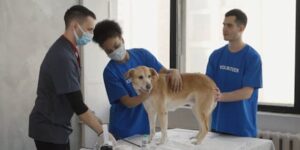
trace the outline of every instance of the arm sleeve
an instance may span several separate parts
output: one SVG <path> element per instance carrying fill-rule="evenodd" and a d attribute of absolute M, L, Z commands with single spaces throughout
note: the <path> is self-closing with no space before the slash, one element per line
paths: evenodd
<path fill-rule="evenodd" d="M 214 62 L 214 53 L 212 53 L 209 58 L 208 63 L 206 69 L 206 75 L 213 79 L 214 80 L 215 65 Z"/>
<path fill-rule="evenodd" d="M 54 62 L 54 63 L 51 67 L 52 80 L 54 84 L 55 89 L 57 94 L 64 94 L 80 90 L 80 78 L 79 71 L 76 65 L 76 60 L 63 55 L 59 55 Z"/>
<path fill-rule="evenodd" d="M 118 103 L 121 97 L 124 96 L 129 95 L 129 94 L 126 89 L 122 83 L 120 78 L 117 74 L 113 72 L 108 69 L 105 69 L 103 73 L 103 77 L 105 85 L 106 92 L 109 100 L 110 104 L 114 104 Z"/>
<path fill-rule="evenodd" d="M 81 91 L 74 91 L 76 92 L 67 93 L 65 94 L 72 108 L 77 115 L 78 115 L 82 114 L 88 110 L 88 107 L 84 104 L 82 95 Z"/>
<path fill-rule="evenodd" d="M 145 55 L 141 58 L 145 60 L 145 65 L 149 67 L 152 67 L 153 68 L 158 72 L 162 69 L 163 65 L 159 62 L 155 56 L 147 50 L 146 49 L 142 49 L 143 55 Z"/>
<path fill-rule="evenodd" d="M 245 70 L 245 74 L 243 80 L 243 86 L 249 86 L 255 88 L 253 89 L 261 88 L 262 86 L 262 63 L 259 55 L 252 54 L 249 58 L 248 56 L 247 65 L 247 69 Z"/>

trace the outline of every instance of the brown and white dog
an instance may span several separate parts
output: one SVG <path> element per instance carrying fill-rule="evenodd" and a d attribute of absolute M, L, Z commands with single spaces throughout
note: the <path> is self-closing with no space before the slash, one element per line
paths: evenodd
<path fill-rule="evenodd" d="M 150 132 L 149 141 L 150 143 L 155 134 L 156 118 L 157 116 L 160 123 L 161 131 L 162 135 L 160 141 L 161 144 L 165 143 L 167 138 L 168 116 L 168 110 L 174 110 L 179 107 L 188 104 L 192 105 L 192 110 L 198 122 L 199 127 L 199 131 L 196 137 L 197 142 L 192 142 L 195 144 L 200 144 L 203 139 L 208 132 L 209 126 L 209 120 L 211 113 L 214 108 L 216 104 L 215 99 L 215 90 L 217 87 L 215 83 L 210 78 L 205 75 L 198 73 L 185 73 L 181 75 L 183 84 L 182 90 L 176 93 L 169 88 L 166 74 L 158 74 L 153 68 L 149 68 L 145 66 L 139 66 L 129 70 L 125 75 L 126 79 L 131 79 L 133 86 L 138 95 L 140 90 L 148 91 L 150 94 L 149 98 L 143 102 L 145 108 L 148 114 L 150 128 Z"/>

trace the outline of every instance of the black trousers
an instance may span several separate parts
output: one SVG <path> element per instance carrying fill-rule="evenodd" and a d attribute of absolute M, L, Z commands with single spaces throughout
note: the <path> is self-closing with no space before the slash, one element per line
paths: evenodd
<path fill-rule="evenodd" d="M 70 145 L 69 143 L 65 144 L 57 144 L 45 142 L 35 140 L 34 139 L 37 150 L 70 150 Z"/>

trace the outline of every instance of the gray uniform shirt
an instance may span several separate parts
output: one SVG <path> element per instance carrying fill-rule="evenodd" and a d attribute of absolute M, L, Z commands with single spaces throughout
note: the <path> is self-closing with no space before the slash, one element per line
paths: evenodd
<path fill-rule="evenodd" d="M 75 55 L 73 51 L 71 43 L 62 35 L 50 48 L 45 57 L 40 67 L 39 77 L 38 84 L 37 92 L 37 96 L 34 107 L 30 115 L 29 120 L 29 136 L 36 140 L 58 144 L 65 144 L 69 142 L 69 136 L 72 132 L 71 125 L 70 121 L 72 117 L 74 112 L 71 107 L 65 95 L 67 93 L 78 91 L 80 90 L 80 69 Z"/>

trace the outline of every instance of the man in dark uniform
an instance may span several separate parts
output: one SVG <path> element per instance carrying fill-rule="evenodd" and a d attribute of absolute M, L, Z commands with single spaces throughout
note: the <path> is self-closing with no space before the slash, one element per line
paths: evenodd
<path fill-rule="evenodd" d="M 38 79 L 37 97 L 29 119 L 29 136 L 34 139 L 36 146 L 38 150 L 70 150 L 69 137 L 72 131 L 70 120 L 75 112 L 79 116 L 80 120 L 87 124 L 90 127 L 99 135 L 103 132 L 102 125 L 84 103 L 80 87 L 80 60 L 77 46 L 84 45 L 92 40 L 96 17 L 94 13 L 88 9 L 80 5 L 76 5 L 68 9 L 65 14 L 64 19 L 66 27 L 63 35 L 58 38 L 48 51 L 40 67 L 39 80 Z"/>

